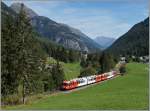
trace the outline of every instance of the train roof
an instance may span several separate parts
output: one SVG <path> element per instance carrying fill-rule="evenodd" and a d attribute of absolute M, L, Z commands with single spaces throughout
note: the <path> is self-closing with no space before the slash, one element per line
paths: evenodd
<path fill-rule="evenodd" d="M 75 78 L 70 80 L 65 80 L 62 82 L 66 83 L 70 83 L 72 81 L 82 80 L 88 77 L 93 77 L 97 75 L 91 75 L 93 76 L 88 76 L 79 78 Z"/>

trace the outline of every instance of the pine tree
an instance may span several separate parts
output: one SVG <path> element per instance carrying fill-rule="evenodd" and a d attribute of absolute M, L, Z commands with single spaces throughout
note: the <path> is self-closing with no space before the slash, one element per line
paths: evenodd
<path fill-rule="evenodd" d="M 56 87 L 56 89 L 60 89 L 61 86 L 64 79 L 64 73 L 62 68 L 58 61 L 57 60 L 57 64 L 53 66 L 52 70 L 51 74 L 52 72 L 52 76 Z"/>
<path fill-rule="evenodd" d="M 18 16 L 16 26 L 17 32 L 16 37 L 18 45 L 17 50 L 19 54 L 18 55 L 18 70 L 19 77 L 22 82 L 21 82 L 23 86 L 23 101 L 24 103 L 24 99 L 25 95 L 30 93 L 36 90 L 36 86 L 33 80 L 38 81 L 38 76 L 40 72 L 39 66 L 40 68 L 40 62 L 41 62 L 39 57 L 38 57 L 34 51 L 34 47 L 33 45 L 35 41 L 34 42 L 32 28 L 30 24 L 30 22 L 26 15 L 24 10 L 23 9 L 23 4 L 22 4 L 20 12 Z"/>
<path fill-rule="evenodd" d="M 69 50 L 69 60 L 70 62 L 74 62 L 76 59 L 76 58 L 75 54 L 73 50 Z"/>
<path fill-rule="evenodd" d="M 112 56 L 113 55 L 108 54 L 110 53 L 103 52 L 103 53 L 100 60 L 101 68 L 102 73 L 105 72 L 110 71 L 110 68 L 111 70 L 114 66 L 115 65 L 114 60 Z"/>
<path fill-rule="evenodd" d="M 86 61 L 82 56 L 80 64 L 83 68 L 87 66 L 87 62 Z"/>
<path fill-rule="evenodd" d="M 2 57 L 1 61 L 2 63 L 2 73 L 1 77 L 2 81 L 2 96 L 6 96 L 10 94 L 12 94 L 16 92 L 17 92 L 17 87 L 19 83 L 18 80 L 18 75 L 16 71 L 19 68 L 15 65 L 18 63 L 17 57 L 18 53 L 16 49 L 17 47 L 17 41 L 15 37 L 16 31 L 15 25 L 13 21 L 15 20 L 10 16 L 7 16 L 6 18 L 6 22 L 7 21 L 5 25 L 3 23 L 2 30 L 2 36 L 1 41 L 2 45 L 1 43 Z"/>

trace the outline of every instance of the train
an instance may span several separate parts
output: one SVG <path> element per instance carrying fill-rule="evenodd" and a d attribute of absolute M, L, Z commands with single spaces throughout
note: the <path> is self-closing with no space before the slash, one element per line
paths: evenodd
<path fill-rule="evenodd" d="M 69 90 L 74 89 L 79 87 L 84 86 L 91 84 L 96 83 L 110 79 L 116 76 L 117 75 L 118 75 L 117 71 L 111 71 L 109 72 L 108 72 L 101 74 L 88 76 L 79 78 L 76 78 L 68 81 L 66 80 L 63 81 L 62 88 L 60 89 L 65 90 Z"/>

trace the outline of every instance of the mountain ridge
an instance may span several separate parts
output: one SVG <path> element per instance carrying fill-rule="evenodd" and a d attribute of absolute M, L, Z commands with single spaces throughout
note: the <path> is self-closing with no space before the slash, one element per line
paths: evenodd
<path fill-rule="evenodd" d="M 77 29 L 74 28 L 65 24 L 65 25 L 61 23 L 58 23 L 54 21 L 47 17 L 38 15 L 37 14 L 34 16 L 30 14 L 31 10 L 32 10 L 33 13 L 34 11 L 26 6 L 25 7 L 24 9 L 27 10 L 24 12 L 28 13 L 29 10 L 29 14 L 26 14 L 31 17 L 31 23 L 33 27 L 42 37 L 46 37 L 46 38 L 50 39 L 50 40 L 62 45 L 67 48 L 73 49 L 81 51 L 91 52 L 100 51 L 102 47 L 93 40 L 83 33 Z M 21 5 L 21 3 L 16 3 L 14 6 L 13 3 L 10 7 L 12 8 L 10 9 L 14 9 L 14 11 L 19 12 L 15 10 L 19 10 L 20 10 L 20 6 L 16 6 L 17 5 Z M 17 8 L 14 8 L 15 5 Z"/>
<path fill-rule="evenodd" d="M 122 55 L 134 55 L 141 56 L 148 55 L 149 53 L 149 17 L 146 18 L 146 19 L 136 24 L 129 30 L 115 41 L 111 46 L 106 49 L 106 51 L 113 52 L 111 53 Z"/>
<path fill-rule="evenodd" d="M 101 36 L 97 36 L 99 37 L 94 38 L 95 42 L 96 42 L 104 48 L 102 49 L 105 49 L 111 45 L 116 39 L 109 37 Z"/>

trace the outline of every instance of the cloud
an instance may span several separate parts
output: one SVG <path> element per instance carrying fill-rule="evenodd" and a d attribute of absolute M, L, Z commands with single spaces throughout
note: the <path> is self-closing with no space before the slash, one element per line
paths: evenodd
<path fill-rule="evenodd" d="M 148 9 L 143 11 L 143 15 L 148 17 L 149 15 L 149 10 Z"/>
<path fill-rule="evenodd" d="M 65 14 L 72 14 L 77 12 L 78 10 L 71 8 L 67 9 L 64 9 L 63 12 Z"/>
<path fill-rule="evenodd" d="M 117 38 L 126 32 L 131 28 L 132 24 L 130 24 L 122 20 L 120 20 L 116 18 L 112 17 L 109 11 L 106 11 L 109 13 L 101 13 L 101 11 L 98 12 L 102 14 L 100 14 L 93 16 L 73 16 L 68 18 L 70 19 L 66 19 L 66 16 L 64 16 L 60 18 L 55 18 L 57 22 L 58 20 L 59 22 L 67 24 L 76 28 L 80 30 L 87 35 L 92 38 L 94 38 L 98 36 L 102 36 L 102 35 L 104 36 Z M 89 12 L 90 14 L 90 11 Z"/>
<path fill-rule="evenodd" d="M 70 7 L 65 7 L 64 9 L 60 10 L 60 14 L 61 13 L 65 15 L 63 16 L 68 15 L 72 17 L 81 16 L 79 17 L 84 16 L 82 17 L 91 16 L 96 16 L 100 14 L 100 15 L 104 15 L 106 12 L 107 14 L 111 13 L 111 10 L 106 9 L 94 8 L 86 8 L 88 7 L 84 8 Z"/>

